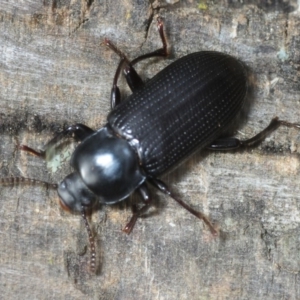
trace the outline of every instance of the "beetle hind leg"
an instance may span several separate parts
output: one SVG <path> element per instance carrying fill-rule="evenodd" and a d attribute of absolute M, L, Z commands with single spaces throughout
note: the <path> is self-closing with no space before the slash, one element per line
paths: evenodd
<path fill-rule="evenodd" d="M 203 221 L 209 228 L 211 232 L 214 236 L 217 236 L 219 232 L 206 215 L 199 211 L 194 210 L 193 208 L 188 205 L 183 201 L 175 196 L 168 187 L 165 183 L 160 180 L 155 178 L 151 178 L 150 180 L 149 178 L 150 183 L 157 188 L 162 192 L 170 197 L 192 214 Z"/>
<path fill-rule="evenodd" d="M 210 144 L 207 148 L 211 150 L 221 150 L 219 151 L 231 150 L 241 148 L 253 147 L 257 145 L 263 141 L 269 135 L 274 131 L 278 129 L 281 126 L 290 127 L 298 129 L 300 129 L 300 124 L 296 123 L 292 123 L 282 120 L 281 121 L 278 117 L 274 117 L 271 121 L 267 127 L 259 133 L 253 137 L 246 140 L 240 140 L 236 138 L 223 138 L 215 140 L 214 142 Z"/>

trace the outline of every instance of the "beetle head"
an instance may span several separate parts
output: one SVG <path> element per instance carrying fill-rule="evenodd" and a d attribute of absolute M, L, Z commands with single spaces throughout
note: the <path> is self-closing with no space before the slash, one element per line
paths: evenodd
<path fill-rule="evenodd" d="M 78 173 L 74 172 L 67 176 L 59 185 L 57 191 L 60 198 L 60 203 L 63 208 L 70 211 L 77 212 L 81 212 L 83 207 L 92 208 L 96 201 L 96 197 L 94 193 L 89 190 L 82 180 Z"/>

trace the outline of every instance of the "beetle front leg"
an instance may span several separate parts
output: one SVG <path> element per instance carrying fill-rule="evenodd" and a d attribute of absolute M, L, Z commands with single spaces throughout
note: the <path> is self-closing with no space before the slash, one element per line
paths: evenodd
<path fill-rule="evenodd" d="M 95 131 L 83 124 L 76 124 L 70 126 L 65 130 L 59 133 L 53 138 L 44 146 L 44 150 L 36 150 L 27 146 L 22 144 L 18 146 L 20 150 L 28 152 L 41 158 L 45 159 L 46 157 L 47 152 L 54 147 L 62 140 L 65 138 L 69 137 L 73 137 L 75 140 L 80 141 L 84 140 L 85 138 L 94 133 L 94 132 Z"/>
<path fill-rule="evenodd" d="M 224 138 L 218 139 L 209 145 L 207 148 L 211 150 L 231 150 L 239 148 L 253 147 L 260 143 L 270 134 L 274 131 L 281 126 L 291 127 L 295 128 L 300 129 L 300 124 L 296 123 L 292 123 L 282 120 L 280 120 L 276 117 L 271 120 L 271 121 L 269 125 L 263 130 L 252 138 L 245 140 L 240 140 L 236 138 Z"/>
<path fill-rule="evenodd" d="M 130 220 L 124 228 L 123 231 L 124 232 L 128 234 L 131 232 L 138 218 L 139 217 L 145 213 L 150 207 L 150 205 L 152 201 L 152 199 L 150 195 L 150 192 L 145 182 L 137 189 L 137 191 L 143 200 L 143 202 L 146 204 L 139 209 L 137 209 L 136 205 L 132 205 L 132 208 L 133 214 Z"/>

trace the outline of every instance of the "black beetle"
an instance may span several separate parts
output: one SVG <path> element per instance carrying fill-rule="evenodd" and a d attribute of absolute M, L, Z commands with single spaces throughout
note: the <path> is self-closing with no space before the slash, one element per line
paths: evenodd
<path fill-rule="evenodd" d="M 144 206 L 135 210 L 131 219 L 124 229 L 125 233 L 130 233 L 138 217 L 145 213 L 151 203 L 151 198 L 146 183 L 147 181 L 164 193 L 170 196 L 185 208 L 208 225 L 212 233 L 216 235 L 217 231 L 206 216 L 196 211 L 175 196 L 158 177 L 175 167 L 183 160 L 197 150 L 205 148 L 216 150 L 227 150 L 255 145 L 264 139 L 266 135 L 282 125 L 299 128 L 298 124 L 289 123 L 274 118 L 267 128 L 253 138 L 243 141 L 233 138 L 219 139 L 240 111 L 246 99 L 248 84 L 246 69 L 240 61 L 224 53 L 209 51 L 204 51 L 190 54 L 172 63 L 147 82 L 143 82 L 133 67 L 138 62 L 144 59 L 157 56 L 163 57 L 167 56 L 167 47 L 162 22 L 158 18 L 158 26 L 163 48 L 141 56 L 131 61 L 107 39 L 105 44 L 122 57 L 114 78 L 111 96 L 111 111 L 107 118 L 107 124 L 102 128 L 95 131 L 82 124 L 72 125 L 52 139 L 41 153 L 24 145 L 20 145 L 21 149 L 45 158 L 47 153 L 64 138 L 71 136 L 81 142 L 75 150 L 71 159 L 71 165 L 76 171 L 68 176 L 58 185 L 58 193 L 63 207 L 74 212 L 81 212 L 88 230 L 92 252 L 91 269 L 95 272 L 95 248 L 93 238 L 86 219 L 86 211 L 97 203 L 112 204 L 124 200 L 137 190 L 144 202 Z M 122 70 L 133 93 L 122 103 L 117 82 Z"/>

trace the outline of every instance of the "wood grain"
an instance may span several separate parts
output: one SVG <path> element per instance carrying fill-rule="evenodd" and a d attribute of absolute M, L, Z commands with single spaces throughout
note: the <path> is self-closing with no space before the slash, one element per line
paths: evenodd
<path fill-rule="evenodd" d="M 214 239 L 205 226 L 168 198 L 152 191 L 158 203 L 151 216 L 139 220 L 131 235 L 125 235 L 120 231 L 130 216 L 130 208 L 126 205 L 103 207 L 92 215 L 91 224 L 96 235 L 99 275 L 93 276 L 88 273 L 88 240 L 81 217 L 60 211 L 55 192 L 39 186 L 0 187 L 0 294 L 3 299 L 261 299 L 299 299 L 300 243 L 299 130 L 281 128 L 256 149 L 226 153 L 212 153 L 205 151 L 197 154 L 164 179 L 194 208 L 204 211 L 220 227 L 221 235 Z M 252 72 L 253 91 L 247 117 L 236 134 L 242 138 L 249 138 L 264 128 L 274 116 L 294 122 L 299 122 L 300 96 L 300 10 L 299 1 L 132 1 L 31 0 L 25 2 L 3 1 L 0 6 L 0 107 L 0 173 L 2 177 L 19 175 L 58 182 L 70 171 L 67 162 L 55 174 L 38 158 L 16 151 L 17 142 L 39 148 L 66 124 L 83 123 L 96 129 L 104 125 L 108 111 L 111 84 L 119 58 L 102 44 L 106 36 L 132 58 L 160 47 L 155 21 L 158 14 L 164 19 L 171 55 L 167 60 L 151 60 L 139 65 L 138 69 L 144 78 L 149 78 L 173 60 L 188 53 L 201 50 L 215 50 L 229 53 L 244 61 Z M 122 80 L 121 87 L 123 95 L 130 93 Z"/>

